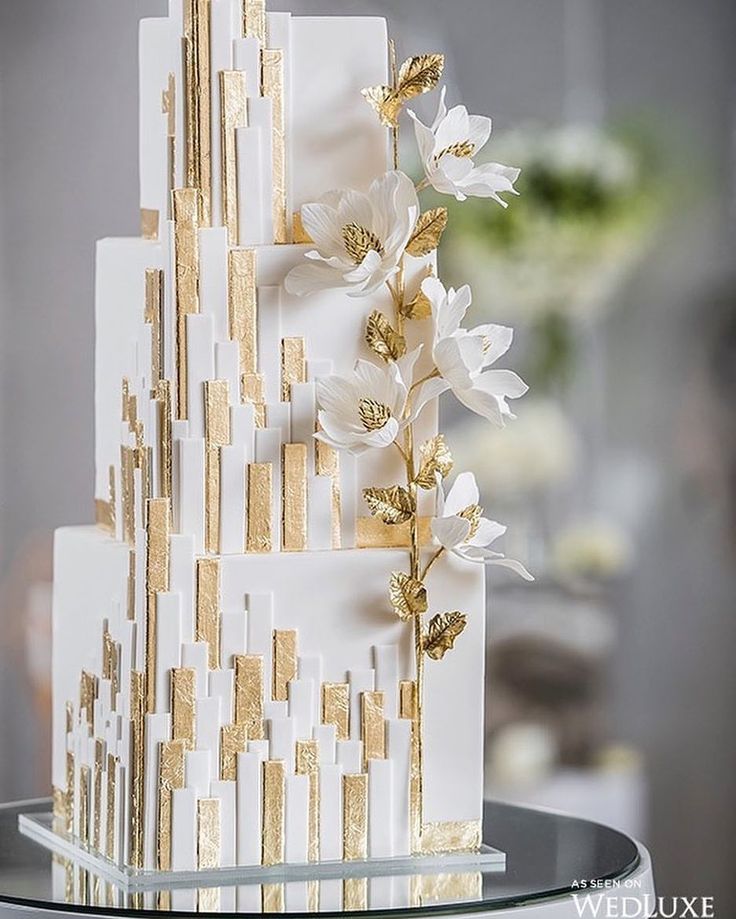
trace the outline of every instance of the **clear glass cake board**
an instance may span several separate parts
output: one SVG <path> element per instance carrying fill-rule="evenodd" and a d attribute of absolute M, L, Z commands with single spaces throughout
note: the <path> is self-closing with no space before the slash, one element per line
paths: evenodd
<path fill-rule="evenodd" d="M 53 830 L 53 816 L 51 812 L 19 814 L 18 826 L 21 833 L 58 855 L 71 860 L 118 887 L 128 891 L 141 891 L 202 885 L 233 884 L 270 884 L 302 881 L 416 875 L 479 870 L 503 873 L 506 869 L 506 853 L 484 844 L 477 851 L 431 855 L 418 855 L 384 858 L 270 866 L 243 866 L 183 871 L 149 871 L 121 867 L 103 856 L 91 851 L 74 838 L 62 836 Z"/>

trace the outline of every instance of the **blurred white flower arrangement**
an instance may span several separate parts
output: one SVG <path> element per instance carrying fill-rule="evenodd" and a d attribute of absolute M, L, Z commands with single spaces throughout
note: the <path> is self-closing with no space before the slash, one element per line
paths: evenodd
<path fill-rule="evenodd" d="M 555 574 L 563 580 L 606 582 L 627 572 L 633 560 L 633 549 L 628 533 L 610 521 L 600 520 L 580 521 L 570 525 L 559 533 L 553 542 L 551 554 L 552 568 Z"/>

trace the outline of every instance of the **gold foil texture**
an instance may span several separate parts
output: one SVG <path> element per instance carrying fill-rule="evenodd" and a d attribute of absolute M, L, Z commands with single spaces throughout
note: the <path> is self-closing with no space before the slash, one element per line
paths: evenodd
<path fill-rule="evenodd" d="M 319 746 L 317 740 L 298 740 L 295 747 L 296 773 L 309 776 L 308 836 L 308 858 L 310 862 L 319 861 L 320 843 L 320 801 Z"/>
<path fill-rule="evenodd" d="M 176 351 L 177 395 L 176 418 L 185 421 L 188 417 L 187 372 L 187 315 L 199 313 L 199 247 L 198 234 L 200 223 L 200 195 L 196 187 L 173 191 L 173 211 L 175 230 L 176 308 Z M 186 0 L 190 4 L 201 0 Z"/>
<path fill-rule="evenodd" d="M 274 701 L 288 701 L 288 686 L 289 682 L 296 679 L 297 673 L 297 652 L 298 636 L 296 630 L 275 630 L 273 636 L 273 667 L 272 696 Z"/>
<path fill-rule="evenodd" d="M 185 745 L 183 741 L 170 741 L 159 745 L 158 813 L 157 818 L 157 866 L 159 870 L 167 871 L 171 869 L 172 835 L 172 794 L 175 789 L 185 788 Z"/>
<path fill-rule="evenodd" d="M 219 560 L 214 558 L 199 558 L 196 563 L 196 640 L 200 642 L 206 642 L 208 646 L 208 665 L 211 670 L 220 669 L 220 569 Z"/>
<path fill-rule="evenodd" d="M 196 670 L 188 668 L 176 668 L 171 670 L 171 681 L 172 699 L 171 703 L 172 719 L 172 739 L 182 741 L 187 750 L 194 750 L 196 745 L 195 726 L 196 682 Z"/>
<path fill-rule="evenodd" d="M 350 735 L 350 720 L 349 683 L 323 683 L 322 688 L 322 724 L 334 724 L 336 728 L 336 740 L 348 740 Z"/>
<path fill-rule="evenodd" d="M 368 823 L 367 797 L 368 793 L 368 776 L 365 774 L 343 775 L 343 859 L 348 860 L 366 859 L 367 855 Z"/>
<path fill-rule="evenodd" d="M 234 657 L 235 677 L 235 723 L 245 729 L 247 738 L 251 740 L 260 740 L 265 738 L 264 725 L 264 660 L 262 656 L 256 655 L 240 655 Z"/>
<path fill-rule="evenodd" d="M 285 845 L 285 765 L 283 761 L 268 761 L 263 763 L 262 864 L 266 867 L 284 863 Z"/>
<path fill-rule="evenodd" d="M 273 138 L 273 211 L 274 243 L 284 244 L 289 242 L 289 223 L 287 213 L 286 174 L 285 118 L 284 77 L 284 55 L 282 50 L 263 49 L 262 54 L 262 94 L 272 100 Z"/>
<path fill-rule="evenodd" d="M 361 693 L 361 734 L 363 745 L 364 766 L 366 770 L 370 759 L 386 759 L 386 747 L 384 709 L 384 693 L 379 691 Z"/>
<path fill-rule="evenodd" d="M 249 553 L 269 553 L 273 550 L 272 529 L 273 507 L 273 473 L 272 464 L 255 463 L 248 466 L 248 513 L 246 547 Z"/>
<path fill-rule="evenodd" d="M 220 71 L 222 172 L 222 211 L 224 224 L 227 228 L 230 246 L 239 246 L 238 192 L 237 148 L 236 133 L 238 128 L 248 126 L 247 109 L 246 74 L 240 71 Z"/>
<path fill-rule="evenodd" d="M 231 340 L 238 342 L 240 353 L 240 374 L 255 374 L 257 370 L 257 299 L 256 276 L 256 253 L 254 249 L 239 249 L 230 251 L 228 256 L 229 290 L 229 332 Z"/>
<path fill-rule="evenodd" d="M 282 545 L 283 551 L 290 552 L 305 551 L 307 547 L 308 532 L 307 509 L 307 446 L 303 444 L 284 444 L 283 449 L 283 509 L 282 518 L 283 524 Z"/>

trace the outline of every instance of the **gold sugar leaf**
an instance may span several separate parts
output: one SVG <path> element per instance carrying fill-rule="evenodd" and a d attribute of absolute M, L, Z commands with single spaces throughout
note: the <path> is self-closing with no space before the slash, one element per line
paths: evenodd
<path fill-rule="evenodd" d="M 401 313 L 405 318 L 415 320 L 424 320 L 430 318 L 432 314 L 432 307 L 429 299 L 420 288 L 416 296 L 410 302 L 402 304 Z"/>
<path fill-rule="evenodd" d="M 370 230 L 354 222 L 342 227 L 342 233 L 343 241 L 349 256 L 356 264 L 360 266 L 370 251 L 376 251 L 382 258 L 385 254 L 385 250 L 379 238 Z"/>
<path fill-rule="evenodd" d="M 374 86 L 362 90 L 362 95 L 376 112 L 382 124 L 387 127 L 392 128 L 396 127 L 403 103 L 403 101 L 390 86 Z"/>
<path fill-rule="evenodd" d="M 412 57 L 405 61 L 400 68 L 396 92 L 403 103 L 420 95 L 431 91 L 436 88 L 443 75 L 445 64 L 445 58 L 443 54 L 437 53 L 431 53 Z"/>
<path fill-rule="evenodd" d="M 406 352 L 406 339 L 396 331 L 384 314 L 379 311 L 374 311 L 369 317 L 366 330 L 366 342 L 373 352 L 386 362 L 399 360 Z"/>
<path fill-rule="evenodd" d="M 430 622 L 427 634 L 424 639 L 424 648 L 428 656 L 434 660 L 442 660 L 446 653 L 453 648 L 457 639 L 467 626 L 467 617 L 459 611 L 435 615 Z"/>
<path fill-rule="evenodd" d="M 471 505 L 459 512 L 458 516 L 466 520 L 470 523 L 470 530 L 467 539 L 471 539 L 476 536 L 478 531 L 483 512 L 483 509 L 478 505 Z"/>
<path fill-rule="evenodd" d="M 369 488 L 364 490 L 363 495 L 373 516 L 380 518 L 386 525 L 396 525 L 404 523 L 410 519 L 415 511 L 414 502 L 410 493 L 407 489 L 397 485 L 387 488 Z"/>
<path fill-rule="evenodd" d="M 420 450 L 421 463 L 419 472 L 416 479 L 416 484 L 423 489 L 430 490 L 437 486 L 437 474 L 444 478 L 451 472 L 454 464 L 453 458 L 442 434 L 441 433 L 424 444 Z"/>
<path fill-rule="evenodd" d="M 393 572 L 390 581 L 390 599 L 395 612 L 404 621 L 408 621 L 417 616 L 425 613 L 428 607 L 427 592 L 425 587 L 421 582 L 402 572 Z"/>
<path fill-rule="evenodd" d="M 448 213 L 446 208 L 439 207 L 429 210 L 420 216 L 414 232 L 407 245 L 406 251 L 413 257 L 424 257 L 438 248 L 440 241 L 448 222 Z"/>
<path fill-rule="evenodd" d="M 392 416 L 391 409 L 384 404 L 372 399 L 361 399 L 359 403 L 359 417 L 365 429 L 372 432 L 381 429 L 385 426 Z"/>

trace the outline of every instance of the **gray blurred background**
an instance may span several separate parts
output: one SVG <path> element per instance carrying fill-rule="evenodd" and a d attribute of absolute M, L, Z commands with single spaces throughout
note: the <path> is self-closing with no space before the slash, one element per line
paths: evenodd
<path fill-rule="evenodd" d="M 733 862 L 736 827 L 736 607 L 734 489 L 736 485 L 736 289 L 729 277 L 733 262 L 736 83 L 736 6 L 728 0 L 352 0 L 274 0 L 271 6 L 300 13 L 369 13 L 389 16 L 400 47 L 406 54 L 437 48 L 448 52 L 451 99 L 462 99 L 473 112 L 492 114 L 499 134 L 534 120 L 549 129 L 582 122 L 599 130 L 626 124 L 656 152 L 643 160 L 641 194 L 659 193 L 634 260 L 605 290 L 606 307 L 584 322 L 531 323 L 519 342 L 542 392 L 572 420 L 579 452 L 577 467 L 544 498 L 505 509 L 525 537 L 516 554 L 535 554 L 546 577 L 528 594 L 494 578 L 500 623 L 531 614 L 554 625 L 576 608 L 592 640 L 561 651 L 567 636 L 529 650 L 529 630 L 506 656 L 492 657 L 490 738 L 495 750 L 489 789 L 516 799 L 540 801 L 597 815 L 610 786 L 597 784 L 603 767 L 621 777 L 623 792 L 599 812 L 645 838 L 652 849 L 660 894 L 716 896 L 718 916 L 736 915 Z M 50 535 L 54 527 L 91 520 L 94 241 L 100 236 L 137 234 L 137 20 L 163 11 L 163 0 L 0 0 L 0 800 L 48 792 L 47 684 Z M 584 542 L 582 554 L 619 547 L 618 562 L 600 578 L 555 576 L 549 533 L 586 513 L 608 522 L 607 536 Z M 568 755 L 551 704 L 529 703 L 528 684 L 508 689 L 516 653 L 536 687 L 571 682 L 567 698 L 582 698 L 580 741 Z M 575 351 L 563 374 L 534 372 L 534 341 Z M 538 675 L 553 657 L 560 673 Z M 506 714 L 494 715 L 494 686 Z M 511 295 L 502 321 L 514 320 Z M 489 265 L 488 298 L 496 286 Z"/>

